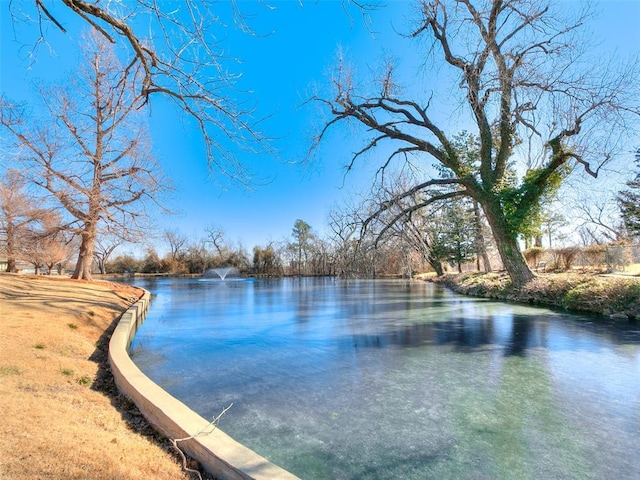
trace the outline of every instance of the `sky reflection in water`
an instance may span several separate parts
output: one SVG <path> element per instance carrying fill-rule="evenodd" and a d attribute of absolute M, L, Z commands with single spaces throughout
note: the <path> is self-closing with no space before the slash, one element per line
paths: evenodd
<path fill-rule="evenodd" d="M 596 317 L 572 316 L 544 309 L 462 297 L 423 282 L 319 279 L 248 280 L 231 282 L 163 279 L 137 283 L 155 294 L 150 313 L 133 344 L 134 360 L 153 380 L 207 418 L 213 418 L 226 404 L 235 404 L 221 421 L 220 428 L 276 463 L 305 479 L 544 478 L 640 478 L 636 449 L 640 442 L 640 326 L 618 327 L 600 323 Z"/>

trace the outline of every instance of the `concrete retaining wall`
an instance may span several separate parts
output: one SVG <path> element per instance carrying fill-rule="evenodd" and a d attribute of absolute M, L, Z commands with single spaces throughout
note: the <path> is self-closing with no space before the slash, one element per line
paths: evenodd
<path fill-rule="evenodd" d="M 162 389 L 141 372 L 129 357 L 129 348 L 132 340 L 143 321 L 149 306 L 150 294 L 146 291 L 144 296 L 124 313 L 111 338 L 109 345 L 109 359 L 116 384 L 120 391 L 132 400 L 152 426 L 168 438 L 175 439 L 195 436 L 195 438 L 178 443 L 183 451 L 200 462 L 205 470 L 222 480 L 251 479 L 259 480 L 296 479 L 294 475 L 271 463 L 267 460 L 233 439 L 217 428 L 212 431 L 208 421 Z"/>

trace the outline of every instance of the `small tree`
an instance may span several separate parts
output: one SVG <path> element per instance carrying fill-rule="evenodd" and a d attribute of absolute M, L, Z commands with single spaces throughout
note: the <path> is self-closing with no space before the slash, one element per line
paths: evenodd
<path fill-rule="evenodd" d="M 173 263 L 177 263 L 184 259 L 186 247 L 188 243 L 188 238 L 184 234 L 174 228 L 173 230 L 165 230 L 162 235 L 162 238 L 168 243 L 169 249 L 169 258 Z"/>
<path fill-rule="evenodd" d="M 139 262 L 132 256 L 128 254 L 119 255 L 106 263 L 106 273 L 123 274 L 133 274 L 139 270 Z"/>
<path fill-rule="evenodd" d="M 225 235 L 223 229 L 214 225 L 204 228 L 207 235 L 205 241 L 213 246 L 216 252 L 219 257 L 223 257 L 229 253 L 229 250 L 226 244 L 225 239 Z"/>
<path fill-rule="evenodd" d="M 253 250 L 253 272 L 259 275 L 274 276 L 282 274 L 282 261 L 274 248 L 272 242 L 264 248 L 256 245 Z"/>
<path fill-rule="evenodd" d="M 42 267 L 46 267 L 49 275 L 53 274 L 56 269 L 59 271 L 63 270 L 73 255 L 75 246 L 71 234 L 64 231 L 64 227 L 61 224 L 61 217 L 56 211 L 50 211 L 48 215 L 39 222 L 30 226 L 26 242 L 23 247 L 23 258 L 32 264 L 37 274 Z"/>
<path fill-rule="evenodd" d="M 115 249 L 122 244 L 122 240 L 118 236 L 108 235 L 101 235 L 96 240 L 94 251 L 94 259 L 97 264 L 99 272 L 103 275 L 106 274 L 106 265 Z"/>
<path fill-rule="evenodd" d="M 366 254 L 373 243 L 373 238 L 361 238 L 364 219 L 368 216 L 367 206 L 363 201 L 359 204 L 343 204 L 334 206 L 328 213 L 328 224 L 330 231 L 330 239 L 336 264 L 335 268 L 337 274 L 348 277 L 363 274 Z M 366 236 L 368 232 L 364 232 Z"/>
<path fill-rule="evenodd" d="M 140 263 L 140 272 L 145 273 L 161 273 L 164 269 L 164 265 L 158 254 L 153 246 L 147 246 L 143 260 Z"/>
<path fill-rule="evenodd" d="M 16 170 L 9 169 L 0 180 L 0 251 L 4 252 L 7 258 L 7 272 L 16 272 L 16 261 L 24 254 L 33 247 L 38 238 L 32 234 L 37 226 L 42 227 L 42 223 L 47 221 L 53 215 L 52 211 L 42 207 L 42 201 L 27 191 L 27 183 L 25 177 Z"/>
<path fill-rule="evenodd" d="M 443 214 L 446 219 L 443 230 L 440 234 L 439 243 L 443 245 L 447 255 L 447 259 L 451 264 L 456 265 L 459 273 L 462 273 L 462 264 L 474 259 L 477 251 L 475 240 L 476 227 L 475 227 L 473 211 L 470 202 L 457 200 L 457 201 L 450 202 L 445 205 Z"/>
<path fill-rule="evenodd" d="M 295 251 L 296 259 L 297 274 L 300 275 L 306 273 L 306 269 L 313 242 L 315 238 L 311 230 L 311 226 L 302 220 L 299 219 L 295 221 L 292 233 L 293 241 L 290 248 Z"/>
<path fill-rule="evenodd" d="M 540 260 L 545 252 L 544 248 L 538 246 L 534 246 L 526 249 L 523 253 L 524 257 L 532 268 L 536 268 L 540 261 Z"/>
<path fill-rule="evenodd" d="M 214 268 L 213 256 L 206 246 L 206 242 L 202 240 L 193 242 L 187 246 L 183 262 L 187 268 L 189 273 L 202 275 L 210 268 Z"/>

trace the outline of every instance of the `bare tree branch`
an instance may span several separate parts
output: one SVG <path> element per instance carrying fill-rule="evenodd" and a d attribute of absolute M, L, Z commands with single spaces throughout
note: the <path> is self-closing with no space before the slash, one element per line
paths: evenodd
<path fill-rule="evenodd" d="M 226 9 L 225 5 L 211 0 L 184 0 L 177 4 L 147 0 L 133 0 L 129 2 L 95 2 L 87 0 L 61 0 L 68 12 L 58 9 L 54 15 L 50 6 L 55 0 L 34 0 L 39 20 L 51 21 L 62 33 L 67 32 L 62 21 L 70 14 L 80 18 L 109 42 L 119 46 L 120 51 L 127 54 L 125 71 L 139 69 L 142 73 L 136 76 L 136 88 L 141 101 L 136 108 L 149 102 L 152 96 L 161 95 L 171 100 L 199 129 L 203 138 L 209 164 L 214 172 L 247 186 L 253 183 L 252 175 L 237 152 L 275 154 L 269 140 L 258 128 L 263 118 L 255 118 L 255 108 L 237 99 L 245 95 L 236 89 L 235 82 L 240 77 L 229 69 L 236 60 L 228 58 L 219 38 L 219 31 L 227 28 L 218 12 Z M 240 9 L 233 0 L 229 5 L 235 25 L 243 31 L 252 33 Z M 26 5 L 14 2 L 8 7 L 14 11 L 26 11 Z M 145 24 L 139 20 L 144 14 L 150 23 L 148 32 L 143 31 Z M 44 42 L 45 37 L 41 29 L 39 42 Z M 367 5 L 360 6 L 365 13 Z"/>

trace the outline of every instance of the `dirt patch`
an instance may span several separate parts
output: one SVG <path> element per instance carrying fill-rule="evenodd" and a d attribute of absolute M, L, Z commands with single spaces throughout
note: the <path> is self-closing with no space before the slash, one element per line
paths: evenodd
<path fill-rule="evenodd" d="M 92 479 L 96 480 L 139 479 L 189 479 L 169 450 L 168 442 L 154 432 L 133 405 L 117 393 L 106 362 L 108 338 L 122 312 L 141 295 L 138 289 L 114 283 L 74 281 L 70 279 L 0 274 L 0 452 L 0 478 L 4 480 L 31 479 Z"/>

